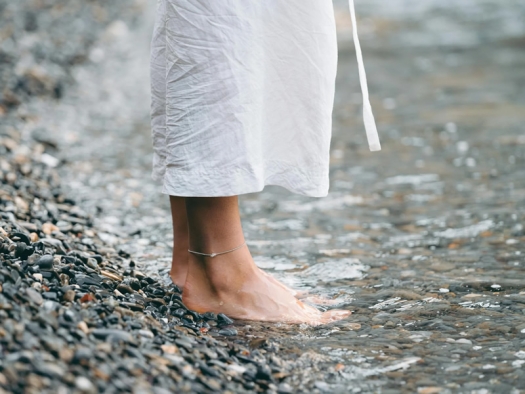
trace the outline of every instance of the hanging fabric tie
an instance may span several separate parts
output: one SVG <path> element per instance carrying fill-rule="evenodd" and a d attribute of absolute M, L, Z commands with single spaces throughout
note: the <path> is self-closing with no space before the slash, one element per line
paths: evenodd
<path fill-rule="evenodd" d="M 358 36 L 354 2 L 354 0 L 349 0 L 350 11 L 353 31 L 353 37 L 358 65 L 360 83 L 363 99 L 363 118 L 369 147 L 371 151 L 379 151 L 381 148 L 377 129 L 369 99 L 369 95 L 366 75 L 361 48 Z"/>

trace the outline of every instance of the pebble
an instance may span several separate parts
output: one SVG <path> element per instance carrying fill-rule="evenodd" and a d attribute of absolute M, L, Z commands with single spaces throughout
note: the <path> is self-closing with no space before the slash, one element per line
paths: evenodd
<path fill-rule="evenodd" d="M 229 317 L 222 313 L 220 313 L 217 315 L 217 319 L 220 325 L 230 325 L 234 323 L 232 319 L 229 318 Z"/>
<path fill-rule="evenodd" d="M 40 257 L 36 263 L 42 269 L 52 269 L 53 267 L 54 260 L 54 256 L 50 255 L 44 255 Z"/>
<path fill-rule="evenodd" d="M 314 383 L 314 387 L 324 392 L 326 392 L 330 391 L 330 384 L 329 386 L 326 382 L 320 381 L 315 381 Z"/>
<path fill-rule="evenodd" d="M 384 328 L 391 329 L 396 327 L 396 324 L 394 322 L 390 321 L 389 321 L 384 324 Z"/>
<path fill-rule="evenodd" d="M 79 376 L 75 378 L 75 387 L 83 393 L 90 393 L 95 391 L 95 388 L 89 379 L 83 376 Z"/>
<path fill-rule="evenodd" d="M 127 332 L 122 330 L 114 329 L 101 329 L 98 328 L 91 331 L 91 333 L 95 338 L 105 340 L 115 341 L 132 342 L 134 338 Z"/>
<path fill-rule="evenodd" d="M 147 338 L 152 339 L 154 338 L 154 334 L 151 331 L 147 330 L 139 330 L 138 333 L 143 337 Z"/>
<path fill-rule="evenodd" d="M 294 389 L 288 384 L 283 382 L 284 383 L 280 383 L 277 388 L 277 392 L 281 394 L 290 394 L 294 393 Z"/>
<path fill-rule="evenodd" d="M 218 331 L 219 336 L 220 335 L 227 336 L 234 336 L 238 335 L 238 331 L 236 329 L 232 328 L 223 328 Z"/>
<path fill-rule="evenodd" d="M 73 302 L 76 294 L 74 290 L 67 290 L 64 294 L 62 298 L 65 301 L 69 302 Z"/>
<path fill-rule="evenodd" d="M 92 360 L 94 355 L 93 351 L 90 348 L 82 347 L 76 350 L 73 356 L 72 361 L 74 363 L 85 365 L 89 365 L 89 364 Z"/>
<path fill-rule="evenodd" d="M 27 287 L 26 292 L 29 297 L 35 304 L 40 305 L 44 302 L 42 301 L 44 301 L 42 296 L 41 293 L 32 288 L 28 288 Z"/>
<path fill-rule="evenodd" d="M 89 329 L 86 322 L 82 321 L 80 321 L 77 326 L 77 328 L 81 330 L 83 333 L 87 334 L 89 333 Z"/>
<path fill-rule="evenodd" d="M 417 389 L 417 393 L 420 394 L 438 394 L 444 391 L 442 387 L 432 386 L 428 386 L 430 387 L 420 387 Z"/>

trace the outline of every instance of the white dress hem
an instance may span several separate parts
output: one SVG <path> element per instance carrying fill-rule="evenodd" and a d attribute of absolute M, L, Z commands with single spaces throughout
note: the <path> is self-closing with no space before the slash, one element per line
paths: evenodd
<path fill-rule="evenodd" d="M 191 175 L 179 168 L 167 167 L 164 173 L 153 171 L 152 177 L 155 181 L 160 182 L 161 193 L 172 196 L 185 197 L 225 197 L 260 192 L 267 186 L 280 186 L 295 194 L 311 197 L 327 197 L 329 186 L 328 173 L 324 174 L 320 173 L 316 174 L 306 173 L 297 168 L 289 167 L 282 163 L 267 163 L 271 168 L 264 172 L 269 175 L 254 176 L 243 167 L 237 167 L 226 169 L 222 169 L 211 172 L 207 169 L 203 172 L 191 171 Z M 203 183 L 209 183 L 207 191 L 203 193 Z M 309 179 L 310 188 L 305 188 L 305 179 Z M 223 187 L 216 188 L 219 182 Z M 212 192 L 219 189 L 220 193 Z"/>

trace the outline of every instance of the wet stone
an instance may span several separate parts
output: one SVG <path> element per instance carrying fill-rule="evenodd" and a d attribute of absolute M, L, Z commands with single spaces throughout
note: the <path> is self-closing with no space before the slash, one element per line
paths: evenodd
<path fill-rule="evenodd" d="M 15 252 L 15 256 L 20 258 L 23 259 L 27 259 L 34 251 L 33 247 L 29 246 L 24 243 L 18 242 L 16 246 Z"/>
<path fill-rule="evenodd" d="M 127 286 L 125 287 L 125 291 L 118 289 L 124 293 L 130 293 L 133 291 L 129 291 L 129 287 L 133 290 L 137 291 L 141 289 L 141 285 L 139 280 L 135 278 L 127 278 L 122 281 L 122 284 L 117 287 L 118 288 L 121 286 Z"/>
<path fill-rule="evenodd" d="M 31 241 L 29 236 L 24 233 L 20 232 L 14 232 L 12 233 L 11 234 L 11 239 L 15 241 L 19 240 L 28 246 L 31 244 Z"/>
<path fill-rule="evenodd" d="M 120 305 L 131 310 L 136 311 L 142 311 L 144 310 L 144 306 L 136 303 L 128 302 L 121 302 Z"/>
<path fill-rule="evenodd" d="M 95 329 L 90 332 L 95 338 L 105 340 L 115 341 L 132 342 L 133 338 L 130 333 L 122 330 L 112 329 Z"/>
<path fill-rule="evenodd" d="M 58 294 L 55 292 L 43 292 L 42 295 L 43 298 L 54 301 L 58 299 Z"/>
<path fill-rule="evenodd" d="M 396 324 L 394 322 L 390 321 L 389 321 L 384 324 L 384 328 L 391 329 L 396 328 Z"/>
<path fill-rule="evenodd" d="M 124 284 L 120 284 L 117 286 L 117 290 L 121 292 L 123 294 L 132 294 L 134 291 L 132 287 Z"/>
<path fill-rule="evenodd" d="M 39 292 L 32 288 L 27 288 L 26 291 L 26 293 L 31 300 L 33 302 L 38 305 L 41 305 L 43 302 L 44 301 L 42 296 Z"/>
<path fill-rule="evenodd" d="M 74 290 L 68 290 L 63 294 L 62 299 L 65 301 L 69 302 L 73 302 L 76 294 Z"/>
<path fill-rule="evenodd" d="M 138 333 L 143 337 L 147 338 L 152 339 L 154 338 L 154 334 L 151 331 L 147 330 L 139 330 Z"/>
<path fill-rule="evenodd" d="M 37 364 L 35 367 L 35 372 L 38 374 L 51 379 L 57 378 L 61 378 L 65 373 L 64 369 L 58 365 L 53 363 L 48 363 L 44 364 Z"/>
<path fill-rule="evenodd" d="M 176 340 L 175 338 L 175 343 L 180 346 L 184 348 L 189 351 L 192 351 L 194 344 L 194 343 L 187 338 L 177 338 Z"/>
<path fill-rule="evenodd" d="M 219 336 L 220 335 L 225 336 L 234 336 L 238 335 L 238 331 L 236 329 L 232 328 L 223 328 L 218 331 Z"/>
<path fill-rule="evenodd" d="M 185 309 L 179 308 L 172 312 L 173 315 L 179 317 L 183 317 L 186 313 L 187 311 Z"/>
<path fill-rule="evenodd" d="M 94 355 L 92 350 L 89 348 L 81 347 L 83 348 L 78 348 L 75 352 L 73 357 L 72 362 L 75 363 L 83 365 L 88 365 L 92 359 Z"/>
<path fill-rule="evenodd" d="M 217 320 L 217 315 L 215 313 L 211 312 L 206 312 L 202 315 L 204 319 L 209 320 Z"/>
<path fill-rule="evenodd" d="M 53 268 L 54 258 L 52 255 L 43 255 L 37 260 L 36 264 L 42 269 L 51 269 Z"/>
<path fill-rule="evenodd" d="M 219 313 L 217 316 L 218 323 L 221 325 L 230 325 L 234 323 L 232 319 L 229 318 L 229 317 L 222 313 Z"/>
<path fill-rule="evenodd" d="M 80 376 L 75 379 L 75 386 L 80 392 L 85 393 L 90 393 L 95 392 L 95 388 L 91 381 L 85 377 L 81 376 Z"/>

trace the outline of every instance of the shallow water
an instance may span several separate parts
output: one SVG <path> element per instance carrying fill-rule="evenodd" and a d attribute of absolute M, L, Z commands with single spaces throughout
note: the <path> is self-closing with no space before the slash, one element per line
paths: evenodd
<path fill-rule="evenodd" d="M 321 199 L 304 198 L 275 187 L 240 199 L 245 234 L 257 264 L 292 287 L 334 300 L 334 307 L 353 310 L 352 318 L 334 325 L 315 328 L 262 324 L 240 325 L 241 338 L 267 337 L 280 345 L 283 353 L 293 355 L 295 367 L 303 371 L 290 377 L 291 382 L 309 381 L 318 391 L 357 392 L 506 392 L 525 387 L 523 370 L 525 355 L 525 122 L 525 31 L 523 2 L 471 1 L 380 1 L 356 2 L 366 66 L 383 149 L 380 153 L 368 153 L 360 114 L 360 94 L 345 2 L 335 4 L 341 42 L 331 159 L 331 188 L 328 197 Z M 42 123 L 53 131 L 69 164 L 63 172 L 71 191 L 96 218 L 105 240 L 130 253 L 149 273 L 165 277 L 170 259 L 170 222 L 167 202 L 150 179 L 150 161 L 148 75 L 148 41 L 152 15 L 150 2 L 135 2 L 144 12 L 144 18 L 131 27 L 117 20 L 91 52 L 91 63 L 78 69 L 78 87 L 62 104 L 42 103 Z M 128 239 L 123 245 L 115 233 Z"/>

